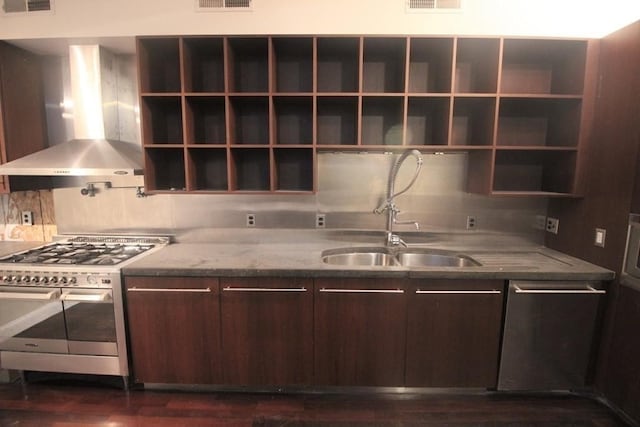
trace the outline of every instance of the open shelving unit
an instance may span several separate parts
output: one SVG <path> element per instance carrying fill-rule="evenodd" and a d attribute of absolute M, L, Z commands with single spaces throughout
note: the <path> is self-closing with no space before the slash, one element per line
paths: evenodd
<path fill-rule="evenodd" d="M 470 192 L 499 195 L 576 196 L 578 173 L 586 125 L 585 111 L 592 107 L 595 82 L 587 69 L 596 54 L 590 40 L 399 36 L 303 36 L 167 36 L 139 37 L 137 42 L 146 187 L 149 192 L 310 193 L 317 190 L 316 153 L 324 151 L 400 151 L 411 147 L 427 152 L 465 151 L 469 153 L 468 188 Z"/>

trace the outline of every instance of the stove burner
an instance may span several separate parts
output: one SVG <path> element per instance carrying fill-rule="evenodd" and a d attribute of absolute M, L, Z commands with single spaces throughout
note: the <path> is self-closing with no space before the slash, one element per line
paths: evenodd
<path fill-rule="evenodd" d="M 139 245 L 125 239 L 121 242 L 112 241 L 98 243 L 79 241 L 71 241 L 59 243 L 54 243 L 20 253 L 0 258 L 0 262 L 17 263 L 42 264 L 87 265 L 115 265 L 144 252 L 152 248 L 153 244 L 145 242 Z"/>

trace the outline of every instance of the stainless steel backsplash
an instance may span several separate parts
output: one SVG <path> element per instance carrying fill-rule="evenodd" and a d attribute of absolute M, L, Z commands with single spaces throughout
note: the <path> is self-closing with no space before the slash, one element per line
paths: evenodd
<path fill-rule="evenodd" d="M 132 182 L 113 182 L 113 188 L 105 188 L 103 184 L 96 184 L 98 191 L 95 197 L 81 196 L 80 187 L 55 189 L 53 193 L 57 225 L 59 233 L 167 233 L 183 236 L 196 229 L 246 227 L 246 214 L 255 214 L 257 228 L 316 228 L 316 214 L 323 213 L 326 217 L 326 228 L 371 229 L 385 229 L 385 216 L 372 213 L 385 195 L 388 173 L 395 156 L 390 154 L 375 153 L 319 153 L 318 158 L 318 193 L 306 195 L 277 194 L 253 195 L 227 194 L 160 194 L 138 199 L 134 188 L 116 188 L 131 186 Z M 449 154 L 425 154 L 422 172 L 416 184 L 406 193 L 397 198 L 401 219 L 419 221 L 422 231 L 466 231 L 466 218 L 470 215 L 476 218 L 476 228 L 468 232 L 491 231 L 519 234 L 535 242 L 543 243 L 543 232 L 535 228 L 536 216 L 546 215 L 547 201 L 543 198 L 496 198 L 466 193 L 467 153 L 453 153 Z M 414 167 L 408 160 L 398 175 L 398 189 L 409 179 Z M 398 226 L 397 230 L 413 230 L 408 226 Z"/>

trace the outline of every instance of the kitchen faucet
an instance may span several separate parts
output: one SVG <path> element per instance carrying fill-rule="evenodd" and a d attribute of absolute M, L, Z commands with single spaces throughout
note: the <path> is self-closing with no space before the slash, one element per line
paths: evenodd
<path fill-rule="evenodd" d="M 408 246 L 398 235 L 394 234 L 393 229 L 393 224 L 413 224 L 418 231 L 419 223 L 412 221 L 398 221 L 397 216 L 400 212 L 395 203 L 395 198 L 409 190 L 413 185 L 417 179 L 423 163 L 422 154 L 417 150 L 413 149 L 404 151 L 392 166 L 390 171 L 387 185 L 386 198 L 373 212 L 377 214 L 381 214 L 386 211 L 387 215 L 386 240 L 386 246 Z M 416 158 L 416 167 L 414 175 L 408 184 L 402 191 L 395 192 L 395 182 L 401 166 L 410 155 Z"/>

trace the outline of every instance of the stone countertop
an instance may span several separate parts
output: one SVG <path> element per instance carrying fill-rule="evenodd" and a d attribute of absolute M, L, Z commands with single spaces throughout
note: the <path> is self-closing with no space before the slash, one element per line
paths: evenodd
<path fill-rule="evenodd" d="M 411 248 L 427 248 L 454 252 L 470 256 L 482 265 L 471 267 L 437 267 L 419 268 L 399 266 L 350 266 L 330 265 L 322 262 L 322 251 L 329 249 L 356 247 L 381 247 L 384 240 L 383 233 L 343 230 L 268 230 L 226 229 L 195 233 L 127 265 L 123 269 L 124 276 L 191 276 L 236 277 L 276 276 L 287 277 L 386 277 L 476 279 L 547 280 L 610 280 L 614 278 L 613 272 L 581 260 L 513 236 L 488 233 L 414 233 L 403 236 Z"/>

